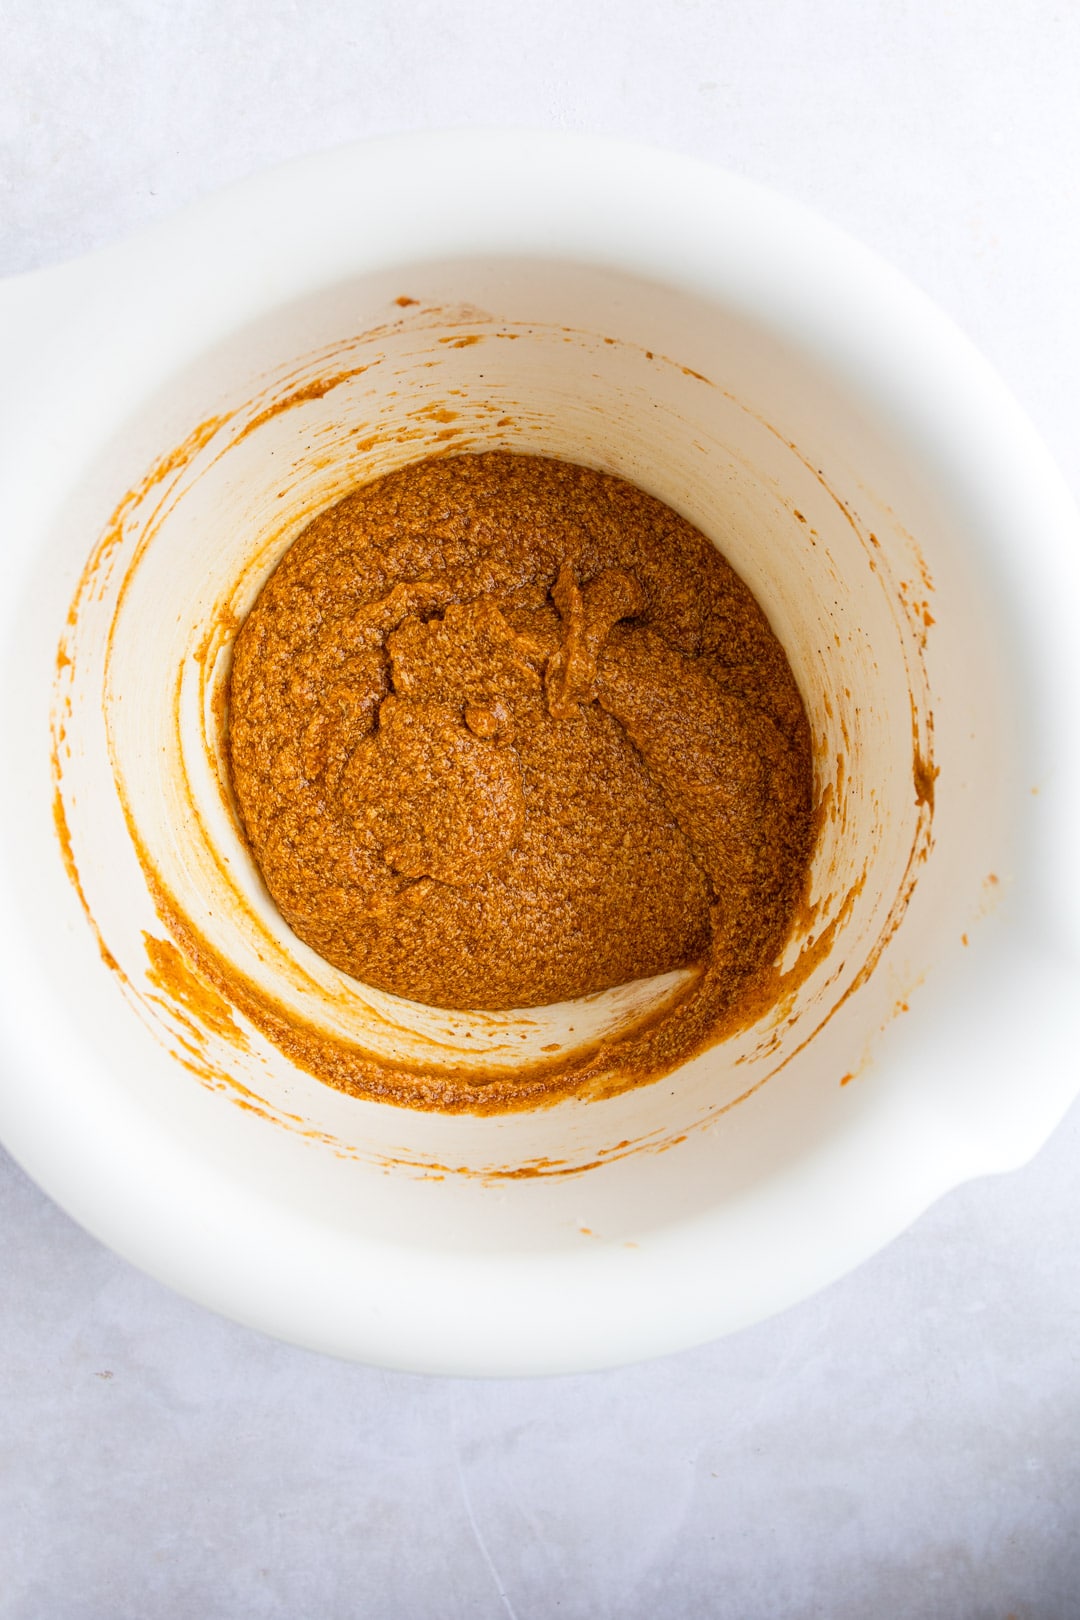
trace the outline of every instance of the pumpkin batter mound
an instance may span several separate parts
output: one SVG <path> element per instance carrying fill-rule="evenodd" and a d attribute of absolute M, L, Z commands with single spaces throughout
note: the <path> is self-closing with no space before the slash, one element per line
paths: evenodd
<path fill-rule="evenodd" d="M 812 767 L 808 721 L 784 652 L 750 592 L 707 538 L 662 503 L 625 481 L 569 463 L 503 451 L 423 460 L 362 487 L 316 518 L 285 553 L 235 641 L 228 711 L 232 780 L 246 833 L 270 893 L 292 930 L 332 964 L 368 984 L 432 1006 L 496 1010 L 552 1004 L 699 962 L 709 972 L 714 1010 L 734 1007 L 740 988 L 781 950 L 806 873 L 811 843 Z"/>

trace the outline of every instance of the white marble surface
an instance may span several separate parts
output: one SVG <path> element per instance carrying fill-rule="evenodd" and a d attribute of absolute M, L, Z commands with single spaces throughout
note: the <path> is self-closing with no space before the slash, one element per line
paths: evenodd
<path fill-rule="evenodd" d="M 0 1158 L 0 1617 L 4 1620 L 304 1620 L 615 1617 L 619 1620 L 1077 1620 L 1080 1608 L 1080 1109 L 1026 1171 L 961 1189 L 860 1272 L 777 1320 L 707 1348 L 614 1374 L 536 1383 L 425 1380 L 337 1364 L 269 1341 L 188 1305 L 104 1251 Z M 0 271 L 30 270 L 110 240 L 223 182 L 284 158 L 365 134 L 410 127 L 513 122 L 627 133 L 714 159 L 811 203 L 880 249 L 949 309 L 998 364 L 1080 490 L 1080 98 L 1080 8 L 1058 0 L 472 0 L 297 4 L 279 0 L 0 0 Z"/>

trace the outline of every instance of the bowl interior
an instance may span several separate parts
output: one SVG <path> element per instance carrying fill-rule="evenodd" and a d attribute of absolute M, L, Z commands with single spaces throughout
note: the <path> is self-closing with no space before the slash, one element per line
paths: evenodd
<path fill-rule="evenodd" d="M 75 1010 L 118 1078 L 223 1172 L 336 1228 L 364 1227 L 448 1249 L 542 1250 L 598 1235 L 621 1242 L 734 1196 L 842 1125 L 876 1038 L 977 917 L 1004 838 L 1000 784 L 1009 745 L 1000 673 L 971 543 L 921 484 L 917 468 L 853 381 L 722 304 L 596 266 L 518 258 L 423 263 L 330 284 L 237 331 L 147 398 L 67 505 L 41 569 L 83 570 L 60 645 L 53 703 L 56 785 L 70 867 L 105 963 Z M 235 825 L 219 743 L 232 633 L 278 558 L 314 513 L 356 485 L 421 456 L 495 447 L 571 459 L 629 478 L 673 506 L 711 537 L 754 591 L 786 649 L 813 723 L 819 830 L 809 900 L 785 952 L 785 992 L 761 1020 L 659 1082 L 617 1095 L 502 1116 L 440 1115 L 355 1099 L 313 1079 L 209 988 L 162 917 L 162 894 L 214 949 L 285 1007 L 379 1055 L 420 1065 L 528 1065 L 556 1045 L 565 1054 L 641 1017 L 672 991 L 676 975 L 558 1007 L 506 1014 L 434 1012 L 350 982 L 294 939 L 268 900 Z"/>

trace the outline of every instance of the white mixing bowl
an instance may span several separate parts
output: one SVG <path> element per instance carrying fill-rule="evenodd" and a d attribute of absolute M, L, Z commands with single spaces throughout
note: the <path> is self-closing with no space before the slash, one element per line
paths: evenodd
<path fill-rule="evenodd" d="M 2 1138 L 40 1184 L 92 1232 L 156 1276 L 222 1312 L 308 1346 L 409 1369 L 501 1373 L 593 1368 L 689 1345 L 766 1316 L 851 1268 L 962 1179 L 1021 1163 L 1043 1141 L 1079 1088 L 1076 1023 L 1080 872 L 1076 851 L 1078 520 L 1067 489 L 1001 383 L 952 326 L 895 273 L 817 218 L 727 175 L 675 156 L 578 137 L 468 133 L 379 140 L 262 175 L 93 258 L 0 285 L 2 554 Z M 820 824 L 810 903 L 787 950 L 785 992 L 765 1018 L 661 1081 L 608 1097 L 489 1117 L 416 1111 L 345 1095 L 303 1072 L 200 978 L 198 949 L 210 950 L 297 1017 L 426 1073 L 563 1056 L 636 1017 L 666 983 L 521 1015 L 437 1015 L 351 983 L 294 941 L 265 898 L 223 793 L 218 724 L 231 630 L 277 558 L 314 512 L 356 483 L 424 454 L 493 447 L 550 454 L 623 474 L 673 505 L 714 539 L 758 595 L 790 656 L 813 722 Z"/>

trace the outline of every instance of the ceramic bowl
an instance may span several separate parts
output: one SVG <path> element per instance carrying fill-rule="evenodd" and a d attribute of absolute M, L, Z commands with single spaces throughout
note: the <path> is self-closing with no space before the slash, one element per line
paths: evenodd
<path fill-rule="evenodd" d="M 928 300 L 868 252 L 801 208 L 697 162 L 601 140 L 504 132 L 394 138 L 328 153 L 255 178 L 94 257 L 0 285 L 4 537 L 1 841 L 3 1140 L 41 1185 L 93 1233 L 157 1277 L 221 1312 L 312 1348 L 403 1368 L 474 1374 L 597 1368 L 691 1345 L 774 1313 L 856 1265 L 962 1180 L 1021 1163 L 1041 1144 L 1077 1091 L 1078 805 L 1077 513 L 1046 452 L 994 373 Z M 784 952 L 785 992 L 756 1023 L 649 1086 L 505 1115 L 440 1114 L 348 1096 L 309 1075 L 204 979 L 194 938 L 292 1016 L 422 1074 L 568 1060 L 671 994 L 670 978 L 553 1008 L 501 1015 L 433 1013 L 349 981 L 296 942 L 269 903 L 234 822 L 221 749 L 221 707 L 234 628 L 279 556 L 313 514 L 354 485 L 423 455 L 513 449 L 576 460 L 635 480 L 711 536 L 756 593 L 787 651 L 812 719 L 819 826 L 809 901 Z"/>

